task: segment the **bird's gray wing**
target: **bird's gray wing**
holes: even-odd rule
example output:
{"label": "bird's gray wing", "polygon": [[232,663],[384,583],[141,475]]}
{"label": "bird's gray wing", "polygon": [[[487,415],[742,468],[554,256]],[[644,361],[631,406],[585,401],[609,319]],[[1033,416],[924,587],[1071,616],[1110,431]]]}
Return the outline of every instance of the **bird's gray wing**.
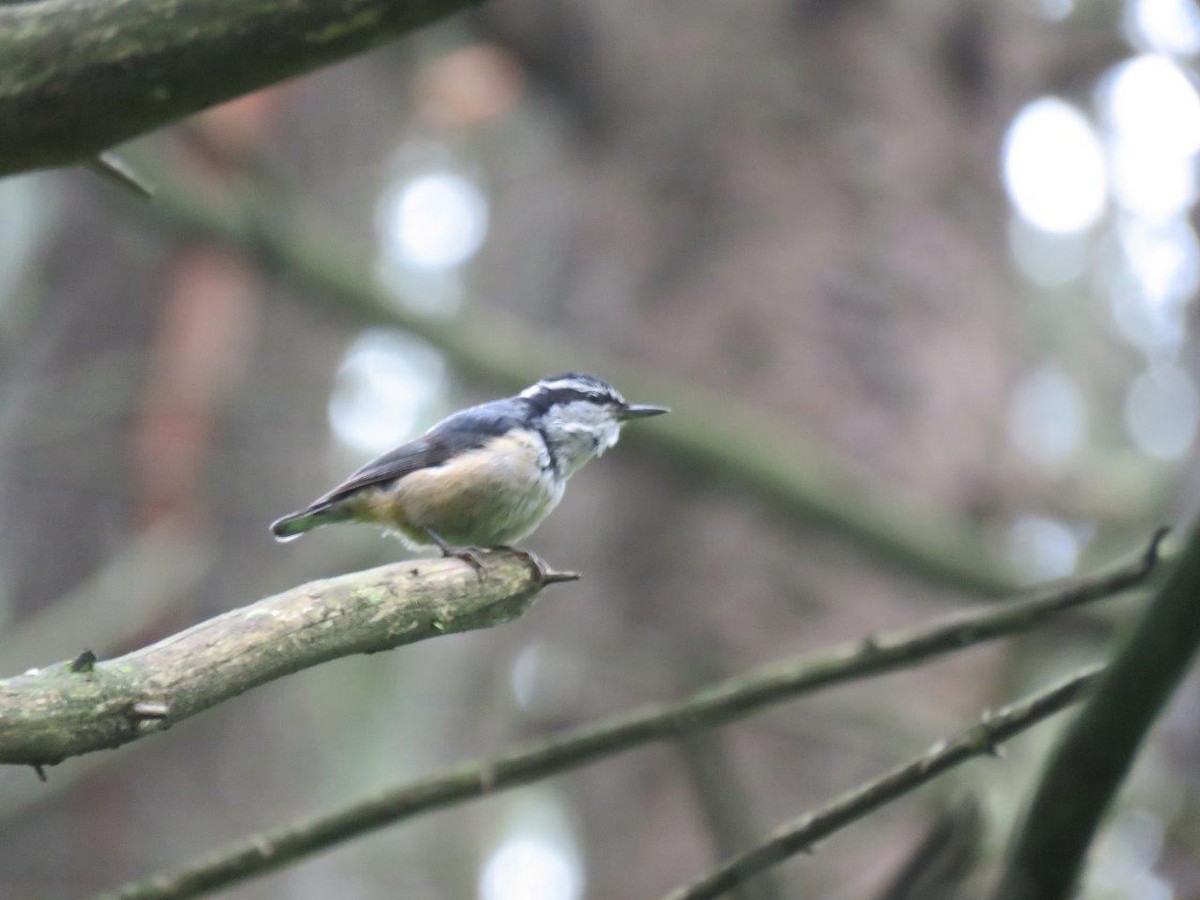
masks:
{"label": "bird's gray wing", "polygon": [[437,424],[425,434],[372,460],[310,505],[310,509],[339,501],[365,488],[393,482],[421,469],[440,465],[461,453],[482,447],[490,438],[501,435],[520,425],[519,409],[513,408],[510,401],[496,401],[458,412]]}
{"label": "bird's gray wing", "polygon": [[394,481],[423,468],[440,464],[441,460],[436,459],[437,455],[425,435],[381,455],[353,473],[349,477],[313,502],[309,508],[322,506],[341,500],[365,488]]}

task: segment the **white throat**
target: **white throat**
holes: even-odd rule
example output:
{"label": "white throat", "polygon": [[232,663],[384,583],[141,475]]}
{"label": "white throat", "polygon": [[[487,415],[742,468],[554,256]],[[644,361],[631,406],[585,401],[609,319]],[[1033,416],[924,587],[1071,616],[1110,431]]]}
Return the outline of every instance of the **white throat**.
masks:
{"label": "white throat", "polygon": [[573,474],[589,460],[602,454],[616,443],[620,435],[620,424],[608,409],[587,402],[575,402],[554,407],[542,417],[540,425],[560,475],[564,479]]}

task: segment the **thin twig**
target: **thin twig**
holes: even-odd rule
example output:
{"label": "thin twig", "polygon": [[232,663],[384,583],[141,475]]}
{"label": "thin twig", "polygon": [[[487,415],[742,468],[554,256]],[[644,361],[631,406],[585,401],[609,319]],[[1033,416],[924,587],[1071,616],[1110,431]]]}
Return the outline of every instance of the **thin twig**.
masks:
{"label": "thin twig", "polygon": [[1194,526],[1188,541],[1149,607],[1114,658],[1109,670],[1050,758],[1027,813],[1019,827],[996,896],[1000,900],[1062,900],[1073,895],[1097,827],[1121,785],[1147,733],[1194,660],[1200,640],[1200,526]]}
{"label": "thin twig", "polygon": [[561,579],[561,573],[547,573],[512,552],[491,551],[480,573],[457,560],[427,559],[409,561],[307,584],[211,619],[140,650],[107,661],[79,664],[85,656],[0,681],[0,763],[45,766],[78,754],[118,746],[168,727],[253,687],[322,662],[352,654],[377,652],[436,636],[497,625],[521,616],[544,585]]}
{"label": "thin twig", "polygon": [[328,813],[288,826],[257,834],[179,871],[127,885],[102,897],[106,900],[177,900],[226,886],[288,864],[375,829],[424,813],[547,777],[656,740],[683,735],[744,717],[766,706],[788,700],[820,688],[880,674],[993,639],[1029,630],[1057,613],[1140,585],[1156,568],[1159,534],[1140,559],[1106,574],[1059,586],[1029,599],[966,614],[922,628],[884,634],[769,665],[716,684],[679,702],[654,704],[511,751],[493,760],[466,764],[440,774],[378,792]]}
{"label": "thin twig", "polygon": [[918,788],[949,769],[978,756],[994,755],[998,745],[1079,700],[1097,678],[1103,667],[1095,666],[1077,674],[1044,691],[982,717],[975,725],[953,738],[939,742],[923,754],[879,777],[847,792],[820,808],[780,827],[763,842],[746,853],[734,858],[697,880],[670,893],[662,900],[711,900],[724,894],[748,878],[801,852],[811,851],[815,843],[895,799]]}
{"label": "thin twig", "polygon": [[111,151],[100,154],[87,163],[88,167],[101,176],[130,191],[141,199],[146,200],[152,199],[154,195],[154,187],[120,156]]}

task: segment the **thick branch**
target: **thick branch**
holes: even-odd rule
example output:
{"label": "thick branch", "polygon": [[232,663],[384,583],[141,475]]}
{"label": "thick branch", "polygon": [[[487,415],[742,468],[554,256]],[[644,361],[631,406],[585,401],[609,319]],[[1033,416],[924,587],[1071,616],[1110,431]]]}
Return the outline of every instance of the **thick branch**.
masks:
{"label": "thick branch", "polygon": [[81,161],[117,143],[220,102],[354,54],[471,5],[471,0],[44,0],[0,7],[0,174]]}
{"label": "thick branch", "polygon": [[1193,662],[1200,639],[1200,526],[1194,526],[1188,542],[1155,598],[1113,662],[1099,686],[1052,755],[1016,839],[996,896],[1002,900],[1061,900],[1072,895],[1099,823],[1124,779],[1148,731]]}
{"label": "thick branch", "polygon": [[1156,560],[1157,539],[1141,560],[1105,575],[1077,582],[1031,599],[973,613],[919,629],[883,634],[784,662],[771,664],[712,686],[678,702],[648,705],[623,715],[576,729],[534,745],[517,748],[494,760],[466,765],[419,781],[384,790],[322,816],[253,836],[179,872],[128,885],[105,898],[116,900],[177,900],[220,888],[285,865],[375,829],[427,812],[550,776],[656,740],[690,734],[698,730],[742,718],[762,708],[818,689],[911,665],[982,642],[1034,628],[1054,614],[1141,584],[1152,571]]}
{"label": "thick branch", "polygon": [[1012,588],[1011,576],[998,564],[978,529],[948,511],[852,475],[834,454],[795,429],[716,392],[634,370],[628,363],[603,358],[590,348],[571,344],[564,336],[541,333],[535,324],[508,319],[496,310],[473,309],[470,316],[454,320],[422,314],[397,302],[370,274],[347,245],[338,245],[337,229],[297,216],[253,184],[242,184],[226,197],[179,174],[148,169],[156,185],[156,200],[145,209],[164,216],[185,231],[219,239],[293,277],[331,307],[363,319],[398,326],[436,345],[458,369],[512,387],[522,387],[547,374],[572,368],[619,374],[620,386],[629,396],[671,406],[673,413],[631,433],[626,440],[654,445],[699,475],[736,480],[785,513],[827,523],[870,552],[936,581],[992,594]]}
{"label": "thick branch", "polygon": [[319,663],[351,654],[377,652],[443,634],[493,626],[520,617],[544,584],[565,577],[552,573],[546,577],[514,553],[489,553],[481,575],[457,559],[415,560],[307,584],[206,621],[150,646],[102,663],[83,655],[73,663],[62,663],[0,681],[0,762],[45,766],[77,754],[118,746],[170,726],[250,688]]}
{"label": "thick branch", "polygon": [[1076,675],[1049,689],[982,717],[974,726],[951,739],[941,741],[920,756],[871,781],[852,789],[819,809],[780,827],[761,844],[724,864],[700,879],[669,894],[664,900],[711,900],[724,894],[752,876],[799,853],[811,850],[813,845],[846,825],[864,817],[889,802],[918,788],[949,769],[978,756],[994,755],[998,745],[1080,699],[1098,677],[1102,667],[1097,666]]}

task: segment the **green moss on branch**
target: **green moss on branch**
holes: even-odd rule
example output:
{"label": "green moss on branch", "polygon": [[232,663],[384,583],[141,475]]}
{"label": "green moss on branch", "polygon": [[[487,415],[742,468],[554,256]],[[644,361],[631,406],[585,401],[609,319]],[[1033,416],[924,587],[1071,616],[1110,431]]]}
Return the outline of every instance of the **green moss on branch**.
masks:
{"label": "green moss on branch", "polygon": [[1157,537],[1142,558],[1104,575],[1057,586],[1025,600],[998,605],[919,628],[881,634],[790,660],[775,662],[712,685],[680,701],[650,705],[522,747],[486,761],[463,765],[424,779],[378,791],[342,807],[294,824],[252,835],[177,872],[161,874],[102,895],[96,900],[175,900],[202,895],[291,864],[334,845],[415,816],[562,773],[652,741],[683,736],[745,717],[756,711],[826,687],[912,666],[985,641],[1031,630],[1057,614],[1143,584],[1153,574],[1157,558]]}
{"label": "green moss on branch", "polygon": [[429,22],[472,5],[472,0],[44,0],[36,3],[0,4],[0,174],[82,161],[115,144],[218,103],[349,56],[399,36]]}
{"label": "green moss on branch", "polygon": [[1017,832],[994,900],[1063,900],[1075,896],[1092,841],[1152,726],[1194,661],[1200,641],[1200,523],[1195,522],[1183,549],[1136,626],[1117,653],[1108,670],[1050,758],[1025,817]]}
{"label": "green moss on branch", "polygon": [[457,559],[416,560],[312,582],[214,618],[125,656],[88,665],[61,663],[0,681],[0,764],[52,765],[70,756],[121,745],[161,730],[253,687],[322,662],[352,654],[376,652],[446,634],[493,626],[522,616],[542,586],[563,577],[543,574],[515,553],[492,552],[481,574]]}

